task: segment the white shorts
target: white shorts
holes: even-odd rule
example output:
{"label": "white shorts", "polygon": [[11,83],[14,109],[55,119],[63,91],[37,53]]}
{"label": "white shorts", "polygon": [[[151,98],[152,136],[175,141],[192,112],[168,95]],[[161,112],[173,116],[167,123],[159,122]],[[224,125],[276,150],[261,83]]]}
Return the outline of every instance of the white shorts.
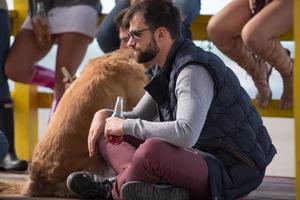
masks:
{"label": "white shorts", "polygon": [[[96,34],[97,29],[98,17],[98,13],[95,9],[90,6],[86,5],[75,5],[77,6],[65,7],[58,7],[51,9],[48,13],[48,22],[49,20],[51,34],[59,34],[69,32],[73,32],[80,33],[87,36],[94,38]],[[25,29],[33,30],[30,17],[28,15],[25,21],[21,27]]]}

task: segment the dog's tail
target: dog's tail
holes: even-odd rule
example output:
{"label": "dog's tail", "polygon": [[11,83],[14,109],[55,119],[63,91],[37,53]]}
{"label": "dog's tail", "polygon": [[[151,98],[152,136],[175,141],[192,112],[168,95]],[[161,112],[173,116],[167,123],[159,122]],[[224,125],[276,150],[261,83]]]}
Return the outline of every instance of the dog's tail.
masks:
{"label": "dog's tail", "polygon": [[21,194],[22,191],[26,183],[24,180],[24,182],[20,181],[16,182],[6,181],[0,181],[0,194]]}

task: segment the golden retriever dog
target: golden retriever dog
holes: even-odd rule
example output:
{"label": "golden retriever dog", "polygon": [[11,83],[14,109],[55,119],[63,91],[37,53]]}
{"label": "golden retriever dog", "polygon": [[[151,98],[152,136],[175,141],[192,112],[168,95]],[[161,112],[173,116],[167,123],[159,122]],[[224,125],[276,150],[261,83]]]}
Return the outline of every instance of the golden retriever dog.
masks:
{"label": "golden retriever dog", "polygon": [[[72,195],[67,189],[66,184],[66,180],[69,174],[76,171],[91,171],[104,176],[112,175],[110,169],[101,158],[100,156],[90,158],[88,153],[87,140],[90,125],[95,112],[103,108],[113,108],[116,100],[117,96],[124,96],[124,109],[128,110],[135,106],[144,93],[143,88],[147,81],[144,71],[144,66],[137,63],[134,59],[131,50],[120,50],[94,59],[89,62],[79,77],[71,85],[66,91],[61,100],[42,138],[37,145],[34,150],[31,163],[29,169],[29,180],[24,184],[22,184],[22,195],[29,196],[47,196],[68,197]],[[20,189],[20,185],[15,184],[14,187]],[[1,191],[1,184],[0,186],[0,192],[5,193],[5,191]]]}

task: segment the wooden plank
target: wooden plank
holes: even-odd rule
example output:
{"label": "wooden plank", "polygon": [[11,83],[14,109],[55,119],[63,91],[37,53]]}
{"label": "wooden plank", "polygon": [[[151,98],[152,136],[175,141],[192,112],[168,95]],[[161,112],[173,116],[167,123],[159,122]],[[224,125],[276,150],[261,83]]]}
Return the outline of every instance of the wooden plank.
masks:
{"label": "wooden plank", "polygon": [[247,199],[252,200],[260,200],[264,199],[269,200],[267,199],[278,200],[293,200],[296,198],[295,189],[295,178],[286,177],[270,176],[266,176],[263,181],[261,185],[254,191],[250,193]]}
{"label": "wooden plank", "polygon": [[3,195],[5,196],[0,196],[0,200],[77,200],[79,199],[69,198],[57,198],[41,197],[26,197],[17,195],[11,196]]}
{"label": "wooden plank", "polygon": [[[262,184],[254,191],[248,195],[247,199],[252,200],[260,200],[264,199],[269,200],[267,199],[278,200],[294,200],[295,198],[295,178],[286,177],[272,176],[266,176],[264,179]],[[26,174],[14,174],[10,173],[0,172],[0,181],[23,181],[28,180],[28,175]],[[60,200],[60,198],[39,198],[27,197],[23,197],[16,195],[14,195],[4,196],[0,194],[0,199],[9,199],[13,200],[18,199],[30,200],[39,199],[43,199],[47,200],[54,199]]]}

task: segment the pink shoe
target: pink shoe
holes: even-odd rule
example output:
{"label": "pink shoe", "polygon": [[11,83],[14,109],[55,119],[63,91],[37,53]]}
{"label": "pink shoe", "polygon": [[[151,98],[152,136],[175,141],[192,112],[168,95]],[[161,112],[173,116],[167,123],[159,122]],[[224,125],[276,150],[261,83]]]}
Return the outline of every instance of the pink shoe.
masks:
{"label": "pink shoe", "polygon": [[52,70],[46,68],[39,65],[34,65],[35,73],[34,71],[34,76],[33,78],[29,83],[41,86],[47,87],[53,90],[55,85],[55,72]]}

